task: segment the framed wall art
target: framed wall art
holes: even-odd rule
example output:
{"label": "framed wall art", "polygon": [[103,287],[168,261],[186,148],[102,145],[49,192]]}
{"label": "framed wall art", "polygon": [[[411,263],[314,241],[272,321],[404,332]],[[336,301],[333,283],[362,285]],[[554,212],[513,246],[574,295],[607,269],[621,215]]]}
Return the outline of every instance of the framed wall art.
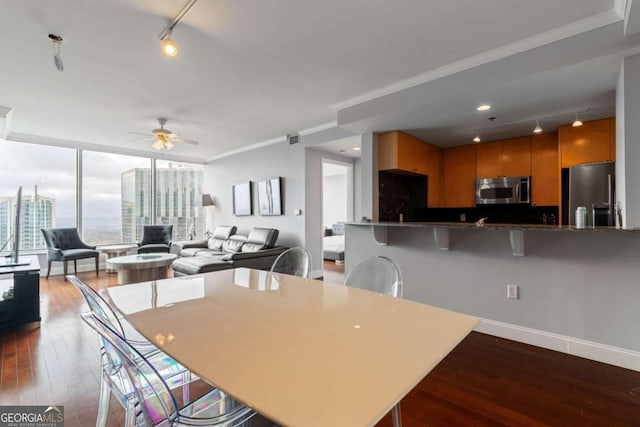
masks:
{"label": "framed wall art", "polygon": [[282,178],[278,177],[258,182],[258,192],[259,214],[263,216],[275,216],[282,215],[282,197],[281,186]]}
{"label": "framed wall art", "polygon": [[233,186],[233,214],[236,216],[248,216],[252,215],[252,200],[251,181],[234,185]]}

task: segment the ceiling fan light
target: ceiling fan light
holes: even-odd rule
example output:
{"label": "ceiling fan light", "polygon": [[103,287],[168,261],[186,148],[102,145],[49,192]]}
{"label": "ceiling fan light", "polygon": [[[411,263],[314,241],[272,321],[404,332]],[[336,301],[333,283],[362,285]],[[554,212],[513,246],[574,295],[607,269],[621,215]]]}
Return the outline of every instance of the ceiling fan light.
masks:
{"label": "ceiling fan light", "polygon": [[175,144],[168,140],[164,143],[165,150],[171,150],[175,145]]}
{"label": "ceiling fan light", "polygon": [[162,140],[158,139],[152,145],[153,148],[157,150],[161,150],[164,148],[164,144]]}
{"label": "ceiling fan light", "polygon": [[161,44],[162,50],[165,56],[170,57],[175,57],[178,53],[178,49],[177,45],[171,38],[171,32],[169,31],[164,39],[163,39]]}

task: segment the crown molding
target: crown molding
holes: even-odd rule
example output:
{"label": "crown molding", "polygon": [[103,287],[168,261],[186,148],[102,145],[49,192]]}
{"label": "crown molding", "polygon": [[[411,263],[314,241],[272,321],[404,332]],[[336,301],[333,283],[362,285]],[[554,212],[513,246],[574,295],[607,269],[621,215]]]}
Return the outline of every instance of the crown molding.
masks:
{"label": "crown molding", "polygon": [[200,164],[204,163],[203,159],[186,156],[177,155],[165,153],[157,153],[141,150],[130,149],[118,147],[95,144],[79,141],[45,137],[43,136],[11,132],[5,139],[9,141],[54,146],[68,148],[110,153],[156,159],[167,160]]}
{"label": "crown molding", "polygon": [[[287,135],[283,135],[274,138],[236,149],[225,152],[207,159],[206,159],[205,163],[209,163],[227,157],[265,147],[287,141]],[[296,135],[303,136],[307,136],[330,129],[337,127],[337,121],[332,121],[309,128],[298,131]]]}
{"label": "crown molding", "polygon": [[[623,18],[617,9],[612,9],[540,34],[535,35],[513,43],[461,60],[397,82],[346,100],[333,105],[334,109],[341,110],[404,90],[438,79],[511,56],[548,44],[580,34],[621,21]],[[626,7],[627,0],[615,0],[615,7]]]}

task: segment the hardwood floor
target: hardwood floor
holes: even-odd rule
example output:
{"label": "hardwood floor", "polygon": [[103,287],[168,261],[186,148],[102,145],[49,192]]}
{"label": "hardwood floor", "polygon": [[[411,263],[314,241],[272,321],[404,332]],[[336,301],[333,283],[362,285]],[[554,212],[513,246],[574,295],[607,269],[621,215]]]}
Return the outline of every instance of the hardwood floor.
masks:
{"label": "hardwood floor", "polygon": [[344,263],[340,264],[335,263],[335,261],[327,260],[323,260],[323,280],[335,283],[343,284],[345,280],[345,268]]}
{"label": "hardwood floor", "polygon": [[[560,425],[640,425],[640,398],[631,391],[640,385],[640,373],[478,333],[472,333],[401,401],[404,426],[507,425],[511,426]],[[66,426],[87,426],[95,424],[100,370],[97,339],[94,333],[80,321],[79,314],[87,308],[76,289],[59,276],[41,280],[42,324],[40,329],[0,332],[1,369],[0,374],[0,404],[65,404]],[[78,275],[94,287],[103,288],[115,283],[116,276],[101,272],[99,279],[92,272]],[[112,400],[108,426],[118,426],[123,424],[123,412],[118,403]],[[378,426],[391,426],[391,420],[387,415]]]}

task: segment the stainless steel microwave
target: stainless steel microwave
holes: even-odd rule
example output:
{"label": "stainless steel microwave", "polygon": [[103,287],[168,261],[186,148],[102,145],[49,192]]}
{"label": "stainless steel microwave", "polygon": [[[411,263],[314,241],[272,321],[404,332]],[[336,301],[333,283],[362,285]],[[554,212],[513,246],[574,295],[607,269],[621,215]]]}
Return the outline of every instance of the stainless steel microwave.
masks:
{"label": "stainless steel microwave", "polygon": [[480,179],[476,180],[476,205],[487,204],[523,204],[530,203],[530,177],[505,177],[499,178]]}

